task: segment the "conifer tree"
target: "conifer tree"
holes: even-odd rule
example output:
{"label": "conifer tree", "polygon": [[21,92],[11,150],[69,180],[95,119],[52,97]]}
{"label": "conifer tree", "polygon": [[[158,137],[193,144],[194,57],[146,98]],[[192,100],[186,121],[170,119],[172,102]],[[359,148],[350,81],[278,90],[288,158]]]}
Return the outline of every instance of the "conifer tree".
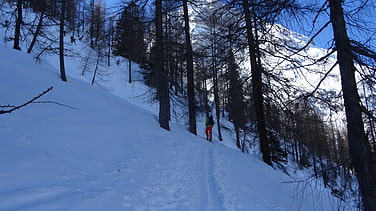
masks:
{"label": "conifer tree", "polygon": [[238,66],[236,65],[234,56],[232,52],[229,53],[228,64],[230,85],[229,86],[228,104],[229,118],[233,123],[235,131],[236,139],[236,144],[238,148],[244,150],[241,143],[240,138],[240,130],[245,128],[245,118],[244,113],[245,109],[244,102],[244,94],[242,84],[238,71]]}
{"label": "conifer tree", "polygon": [[347,121],[348,139],[349,140],[350,154],[356,173],[357,178],[360,186],[360,191],[363,199],[364,209],[367,211],[372,211],[376,210],[376,181],[375,177],[376,173],[376,163],[375,152],[373,152],[364,130],[364,123],[362,117],[362,109],[355,76],[356,68],[354,64],[354,59],[350,40],[347,33],[342,4],[343,4],[341,0],[329,0],[330,14],[330,18],[332,23],[335,43],[337,51],[337,59],[340,70],[344,102]]}
{"label": "conifer tree", "polygon": [[14,39],[14,43],[13,48],[17,50],[21,50],[20,45],[20,39],[21,29],[21,25],[23,21],[22,14],[22,8],[23,0],[17,0],[17,15],[15,31]]}
{"label": "conifer tree", "polygon": [[114,54],[127,58],[135,62],[140,63],[144,60],[144,55],[146,51],[146,46],[144,40],[145,29],[145,25],[143,21],[143,14],[142,10],[138,4],[138,1],[132,0],[129,4],[124,7],[119,19],[116,25],[116,31],[114,41]]}
{"label": "conifer tree", "polygon": [[155,0],[156,12],[155,22],[156,32],[156,45],[155,50],[156,68],[157,92],[159,103],[159,122],[161,127],[167,130],[170,130],[169,122],[170,118],[170,104],[168,84],[167,75],[164,65],[163,34],[163,30],[162,7],[162,0]]}
{"label": "conifer tree", "polygon": [[194,82],[193,61],[193,52],[191,42],[189,25],[188,6],[187,4],[188,0],[183,0],[184,20],[185,24],[186,50],[187,74],[188,90],[188,96],[189,124],[189,131],[192,133],[196,135],[197,134],[196,127],[196,107],[195,103]]}
{"label": "conifer tree", "polygon": [[251,16],[250,6],[248,0],[243,0],[243,10],[244,8],[246,26],[248,46],[249,50],[251,67],[252,79],[252,91],[254,99],[256,113],[258,134],[260,141],[260,148],[262,155],[263,161],[269,165],[272,165],[269,144],[268,142],[266,126],[264,114],[264,106],[262,74],[262,69],[260,61],[259,48],[257,41],[256,40],[258,35],[253,33],[257,32],[257,28],[255,28],[251,21],[254,20],[254,16]]}
{"label": "conifer tree", "polygon": [[67,78],[65,72],[64,53],[64,44],[65,26],[65,16],[66,4],[66,0],[61,0],[62,5],[61,3],[60,29],[59,44],[60,42],[59,50],[60,68],[60,74],[61,78],[63,81],[67,81]]}

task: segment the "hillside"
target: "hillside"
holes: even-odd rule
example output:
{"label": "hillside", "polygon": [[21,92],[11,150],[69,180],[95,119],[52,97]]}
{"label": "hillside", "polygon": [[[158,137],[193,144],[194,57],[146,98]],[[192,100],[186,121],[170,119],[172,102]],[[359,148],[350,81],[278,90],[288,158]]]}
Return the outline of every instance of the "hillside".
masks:
{"label": "hillside", "polygon": [[[278,170],[273,169],[261,162],[257,144],[251,146],[256,150],[246,154],[240,153],[235,144],[232,124],[222,118],[224,142],[217,142],[218,135],[214,129],[214,143],[207,142],[202,138],[204,127],[202,115],[197,117],[198,137],[187,132],[186,107],[175,104],[176,98],[172,100],[173,117],[170,132],[160,129],[158,122],[158,104],[151,101],[156,91],[144,85],[143,78],[137,65],[133,64],[132,83],[128,83],[128,60],[118,57],[111,57],[111,66],[107,66],[107,58],[98,56],[85,39],[77,39],[75,43],[70,43],[70,34],[66,35],[66,50],[65,63],[68,79],[66,83],[59,79],[59,64],[58,55],[52,52],[58,47],[57,42],[50,42],[52,48],[44,49],[49,42],[41,36],[31,55],[12,50],[13,25],[9,27],[0,27],[0,35],[5,41],[0,46],[0,109],[6,110],[14,106],[20,105],[43,92],[49,87],[54,88],[35,102],[11,113],[0,115],[0,210],[338,210],[350,210],[351,202],[342,202],[333,198],[329,190],[325,190],[320,181],[312,178],[308,170],[301,170],[292,162],[285,166],[289,171],[291,178]],[[314,66],[311,71],[297,74],[281,64],[281,77],[287,77],[291,83],[310,92],[321,79],[315,70],[322,67]],[[323,88],[338,89],[338,78],[334,77],[322,83]],[[50,40],[57,40],[57,26],[43,28]],[[288,42],[304,45],[304,37],[290,33]],[[3,7],[1,22],[12,18],[14,9]],[[25,22],[35,23],[38,16],[30,10],[25,10]],[[25,52],[32,38],[32,30],[22,39],[21,48]],[[326,51],[311,46],[306,53],[319,57]],[[303,63],[308,62],[298,55],[293,59]],[[249,62],[245,61],[243,71],[246,76]],[[94,75],[97,70],[94,86],[90,85]],[[280,63],[271,59],[269,64]]]}
{"label": "hillside", "polygon": [[[146,110],[108,92],[72,78],[66,83],[59,79],[58,70],[48,63],[37,64],[31,56],[24,53],[1,47],[0,70],[0,105],[20,105],[53,85],[53,90],[37,100],[54,102],[42,102],[29,105],[10,114],[0,115],[0,178],[0,210],[239,210],[335,210],[340,203],[331,197],[329,193],[316,182],[290,183],[292,179],[262,163],[258,157],[242,154],[217,142],[213,143],[206,142],[203,138],[191,135],[184,127],[172,123],[171,133],[159,128],[155,113]],[[138,92],[134,92],[137,85],[122,83],[129,99]]]}

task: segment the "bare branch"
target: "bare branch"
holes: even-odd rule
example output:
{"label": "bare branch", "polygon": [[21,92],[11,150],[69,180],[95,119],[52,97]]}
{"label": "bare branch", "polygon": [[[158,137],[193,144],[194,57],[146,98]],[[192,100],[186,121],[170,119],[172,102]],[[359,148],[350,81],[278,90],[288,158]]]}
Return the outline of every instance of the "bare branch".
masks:
{"label": "bare branch", "polygon": [[319,88],[322,83],[327,77],[337,64],[336,62],[327,72],[324,76],[319,82],[314,90],[309,94],[304,97],[307,97],[312,96]]}
{"label": "bare branch", "polygon": [[53,89],[52,85],[51,87],[50,87],[46,90],[42,92],[42,93],[30,100],[21,105],[17,106],[1,106],[4,107],[8,107],[12,108],[8,110],[0,110],[0,114],[9,113],[10,113],[23,107],[27,106],[27,105],[32,103],[36,100],[44,95]]}
{"label": "bare branch", "polygon": [[36,101],[32,103],[37,104],[54,104],[66,107],[72,109],[76,110],[79,108],[73,107],[68,105],[53,101]]}

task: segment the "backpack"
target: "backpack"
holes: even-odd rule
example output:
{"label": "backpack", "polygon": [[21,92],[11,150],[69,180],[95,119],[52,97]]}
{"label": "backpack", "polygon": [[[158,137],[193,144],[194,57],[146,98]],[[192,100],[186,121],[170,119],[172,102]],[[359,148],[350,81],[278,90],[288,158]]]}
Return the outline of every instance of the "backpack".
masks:
{"label": "backpack", "polygon": [[214,121],[212,116],[209,116],[208,121],[208,125],[214,126],[212,125],[214,125]]}

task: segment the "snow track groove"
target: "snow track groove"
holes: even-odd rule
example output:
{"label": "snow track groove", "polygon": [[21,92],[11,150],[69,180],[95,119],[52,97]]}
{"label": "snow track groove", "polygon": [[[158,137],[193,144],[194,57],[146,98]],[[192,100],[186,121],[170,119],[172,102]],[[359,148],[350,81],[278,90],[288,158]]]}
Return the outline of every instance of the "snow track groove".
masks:
{"label": "snow track groove", "polygon": [[200,152],[198,156],[196,167],[202,170],[201,174],[196,178],[196,197],[194,197],[198,200],[192,209],[193,210],[219,211],[224,209],[218,205],[222,204],[220,195],[218,191],[218,187],[216,183],[215,177],[213,155],[213,151],[212,146],[201,146]]}

